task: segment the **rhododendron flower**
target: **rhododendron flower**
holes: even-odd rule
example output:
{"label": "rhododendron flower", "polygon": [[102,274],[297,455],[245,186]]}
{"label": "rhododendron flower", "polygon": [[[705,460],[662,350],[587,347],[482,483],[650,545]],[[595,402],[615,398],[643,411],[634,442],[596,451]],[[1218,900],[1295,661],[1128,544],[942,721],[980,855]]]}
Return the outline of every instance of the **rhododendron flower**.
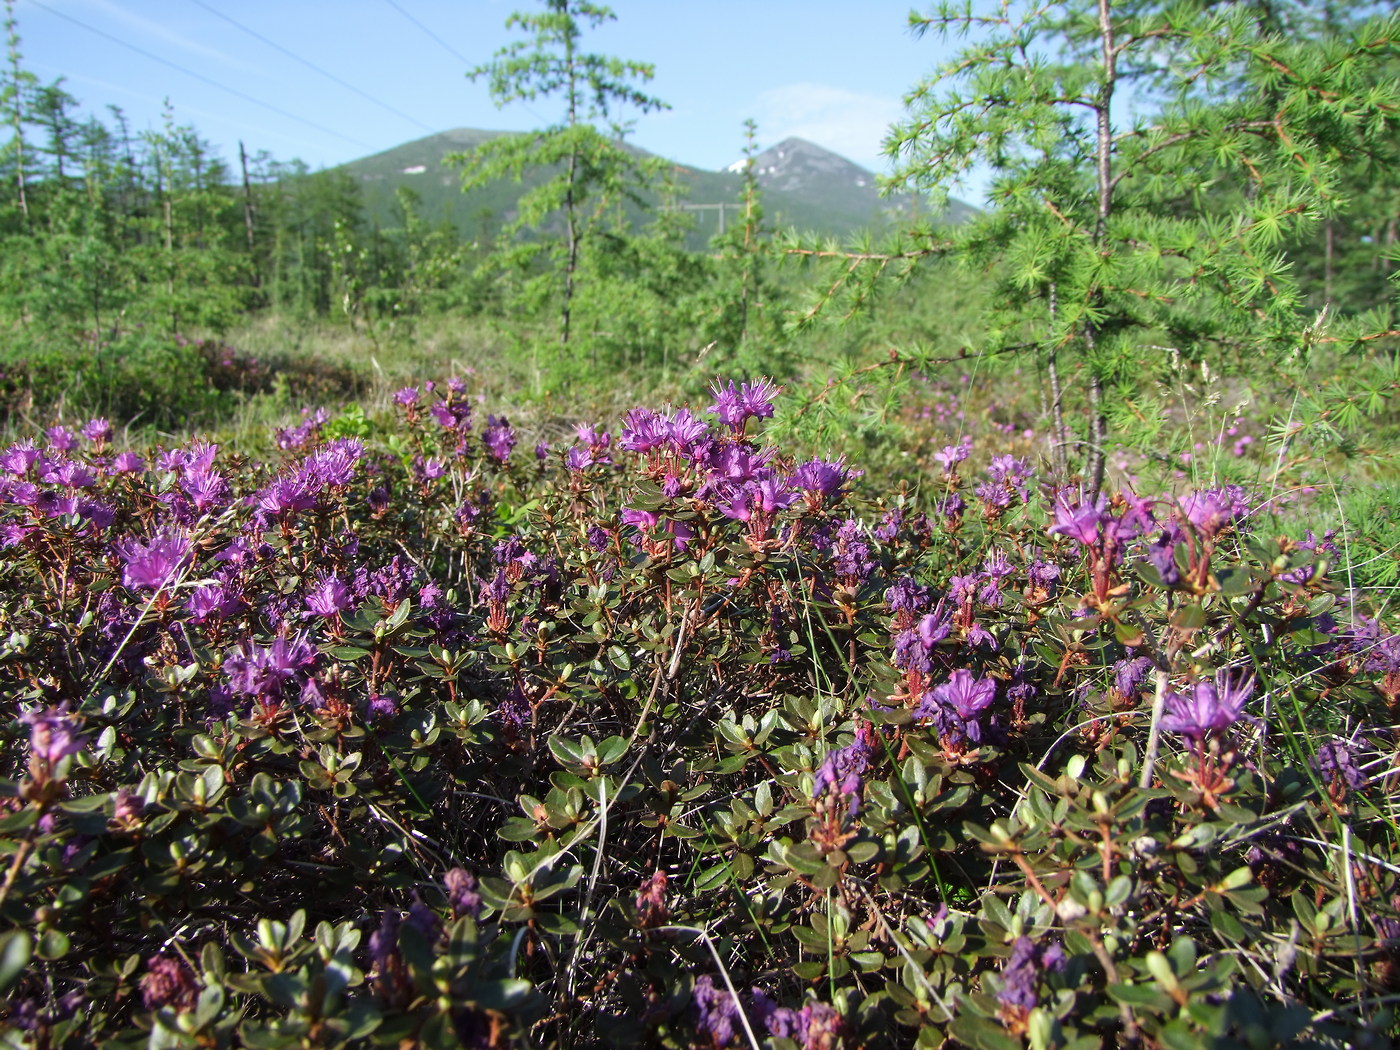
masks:
{"label": "rhododendron flower", "polygon": [[191,547],[190,539],[178,534],[163,531],[144,545],[132,540],[118,547],[124,557],[123,584],[131,589],[159,590],[171,583],[188,564]]}
{"label": "rhododendron flower", "polygon": [[761,481],[749,481],[736,491],[727,503],[717,505],[717,509],[726,517],[747,522],[759,515],[769,522],[779,510],[786,508],[796,501],[797,494],[782,489],[780,483],[773,479],[766,479]]}
{"label": "rhododendron flower", "polygon": [[1217,671],[1214,681],[1196,682],[1188,695],[1172,691],[1167,693],[1165,699],[1165,712],[1161,721],[1161,729],[1182,734],[1198,746],[1207,738],[1221,735],[1232,727],[1241,717],[1246,703],[1252,694],[1255,685],[1253,677],[1242,676],[1233,682],[1226,670]]}
{"label": "rhododendron flower", "polygon": [[80,434],[89,442],[99,445],[104,444],[111,436],[113,432],[112,424],[106,418],[98,417],[91,420],[81,428]]}
{"label": "rhododendron flower", "polygon": [[257,507],[264,518],[283,518],[311,509],[316,505],[318,486],[313,480],[303,475],[278,479],[260,491],[255,497]]}
{"label": "rhododendron flower", "polygon": [[1207,490],[1189,493],[1178,501],[1179,510],[1200,535],[1208,539],[1212,538],[1228,523],[1230,516],[1229,505],[1220,499],[1217,493]]}
{"label": "rhododendron flower", "polygon": [[83,742],[80,736],[81,722],[64,706],[32,709],[21,713],[20,720],[30,728],[30,747],[32,756],[51,767],[82,750]]}
{"label": "rhododendron flower", "polygon": [[594,457],[592,450],[588,447],[583,445],[572,445],[565,455],[564,462],[567,469],[574,473],[582,473],[597,462]]}
{"label": "rhododendron flower", "polygon": [[737,434],[742,433],[748,418],[771,418],[774,412],[772,400],[781,390],[765,377],[751,383],[745,382],[737,391],[732,381],[722,386],[718,380],[711,384],[710,390],[716,401],[706,410],[714,414]]}
{"label": "rhododendron flower", "polygon": [[699,1034],[708,1038],[714,1047],[727,1047],[734,1041],[736,1036],[744,1027],[741,1017],[741,1007],[732,993],[722,984],[718,984],[707,974],[696,981],[692,994],[692,1002],[696,1015],[696,1029]]}
{"label": "rhododendron flower", "polygon": [[798,1009],[779,1007],[772,1009],[764,1019],[769,1034],[774,1037],[793,1040],[801,1050],[827,1050],[845,1045],[842,1041],[842,1034],[845,1024],[843,1016],[827,1003],[811,1002]]}
{"label": "rhododendron flower", "polygon": [[70,489],[85,488],[94,485],[97,479],[83,464],[66,460],[54,465],[50,470],[46,471],[41,480],[51,484],[58,484]]}
{"label": "rhododendron flower", "polygon": [[110,473],[117,474],[142,472],[145,468],[145,461],[140,455],[129,451],[124,451],[116,455],[111,461],[108,468]]}
{"label": "rhododendron flower", "polygon": [[479,917],[482,909],[482,902],[476,877],[468,871],[460,867],[454,867],[446,872],[443,878],[443,884],[454,919],[468,915],[474,918]]}
{"label": "rhododendron flower", "polygon": [[1072,504],[1065,493],[1056,493],[1054,501],[1054,523],[1046,530],[1051,534],[1063,535],[1085,545],[1093,544],[1098,538],[1100,526],[1108,520],[1108,516],[1099,508],[1092,504],[1086,503]]}
{"label": "rhododendron flower", "polygon": [[620,520],[624,526],[632,526],[645,536],[660,526],[671,536],[677,550],[684,551],[695,535],[693,528],[684,522],[673,519],[662,519],[658,514],[638,509],[628,508],[621,511]]}
{"label": "rhododendron flower", "polygon": [[668,429],[665,421],[660,413],[650,409],[639,407],[630,410],[624,415],[622,427],[618,443],[621,448],[635,452],[646,453],[661,446],[668,438]]}
{"label": "rhododendron flower", "polygon": [[506,463],[516,443],[516,438],[507,419],[490,415],[482,439],[489,455],[498,463],[502,464]]}
{"label": "rhododendron flower", "polygon": [[1001,974],[1002,984],[997,997],[1003,1008],[1015,1012],[1023,1019],[1038,1003],[1036,988],[1040,975],[1046,972],[1060,972],[1065,969],[1067,958],[1061,946],[1055,942],[1038,946],[1027,937],[1021,936],[1014,941],[1011,954]]}
{"label": "rhododendron flower", "polygon": [[262,700],[275,700],[281,696],[283,686],[296,676],[297,672],[311,665],[317,657],[316,649],[302,634],[292,639],[280,637],[264,648],[246,643],[226,657],[223,665],[233,691],[238,694],[252,696]]}
{"label": "rhododendron flower", "polygon": [[835,574],[844,585],[853,586],[863,583],[876,566],[876,562],[858,521],[852,518],[843,523],[837,533],[832,548]]}
{"label": "rhododendron flower", "polygon": [[972,448],[972,439],[966,436],[960,444],[945,446],[940,451],[933,454],[933,458],[944,468],[945,474],[951,474],[957,463],[964,461],[969,455]]}
{"label": "rhododendron flower", "polygon": [[819,799],[830,790],[847,801],[849,814],[854,816],[859,809],[864,777],[875,754],[875,730],[870,722],[860,722],[853,743],[845,747],[829,751],[817,771],[813,786],[813,797]]}
{"label": "rhododendron flower", "polygon": [[643,882],[635,898],[638,925],[644,929],[651,929],[665,924],[670,920],[666,902],[667,877],[665,871],[657,870],[653,875]]}
{"label": "rhododendron flower", "polygon": [[833,461],[816,459],[803,463],[794,470],[789,483],[794,490],[802,493],[810,510],[818,511],[828,504],[837,500],[843,495],[845,486],[851,479],[861,476],[862,472],[848,468],[843,457]]}
{"label": "rhododendron flower", "polygon": [[177,956],[156,955],[147,959],[147,973],[141,978],[142,1004],[146,1010],[158,1010],[164,1008],[188,1010],[193,1008],[198,997],[199,985],[193,974]]}
{"label": "rhododendron flower", "polygon": [[46,432],[50,448],[56,452],[65,453],[73,451],[78,445],[78,439],[64,427],[59,425],[49,428]]}
{"label": "rhododendron flower", "polygon": [[1134,658],[1124,658],[1113,665],[1115,676],[1114,686],[1124,698],[1134,699],[1142,689],[1144,681],[1155,666],[1150,658],[1143,656]]}
{"label": "rhododendron flower", "polygon": [[203,585],[195,589],[187,600],[186,605],[195,623],[203,623],[210,619],[226,619],[237,613],[242,603],[235,587],[223,582],[217,582]]}
{"label": "rhododendron flower", "polygon": [[211,470],[197,470],[185,469],[179,483],[181,490],[189,497],[197,513],[203,514],[217,506],[227,497],[228,487],[225,479],[218,473]]}
{"label": "rhododendron flower", "polygon": [[339,577],[331,573],[321,577],[307,595],[306,604],[309,614],[329,618],[347,610],[353,605],[353,599],[349,589]]}
{"label": "rhododendron flower", "polygon": [[893,612],[919,612],[927,603],[930,596],[929,588],[918,584],[910,577],[898,577],[886,592],[886,599]]}
{"label": "rhododendron flower", "polygon": [[31,440],[25,440],[11,446],[0,454],[0,469],[17,477],[25,476],[41,457],[41,452]]}
{"label": "rhododendron flower", "polygon": [[950,742],[959,743],[965,739],[977,744],[982,738],[982,727],[978,717],[992,704],[995,697],[995,682],[990,679],[975,679],[967,668],[959,668],[953,672],[948,681],[927,692],[913,712],[915,717],[931,719],[943,737],[947,737]]}
{"label": "rhododendron flower", "polygon": [[328,443],[311,454],[304,464],[302,474],[315,487],[341,488],[350,484],[354,479],[356,466],[364,453],[363,443],[355,438],[341,438]]}

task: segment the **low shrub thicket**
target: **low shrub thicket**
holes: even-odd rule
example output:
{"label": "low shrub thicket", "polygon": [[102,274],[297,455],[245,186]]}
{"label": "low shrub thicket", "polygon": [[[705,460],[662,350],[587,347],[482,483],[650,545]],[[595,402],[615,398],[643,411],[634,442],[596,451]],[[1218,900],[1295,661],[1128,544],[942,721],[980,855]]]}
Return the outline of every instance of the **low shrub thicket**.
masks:
{"label": "low shrub thicket", "polygon": [[244,399],[271,394],[283,400],[320,402],[344,398],[364,391],[369,385],[368,376],[343,365],[311,358],[292,359],[284,355],[263,359],[221,340],[135,331],[95,347],[90,343],[70,346],[19,341],[0,353],[0,424],[57,407],[70,415],[76,411],[98,413],[125,420],[140,427],[183,431],[227,421]]}
{"label": "low shrub thicket", "polygon": [[1400,965],[1392,710],[1400,691],[1400,640],[1331,578],[1331,540],[1269,535],[1244,488],[1086,500],[1006,454],[965,480],[967,443],[944,447],[922,494],[872,502],[845,461],[796,461],[760,439],[776,393],[769,383],[717,386],[708,411],[634,409],[615,431],[583,424],[567,447],[528,449],[458,381],[399,391],[393,423],[314,415],[278,436],[281,458],[258,464],[200,442],[141,454],[113,451],[102,419],[0,453],[0,684],[4,698],[0,808],[0,1037],[13,1046],[939,1046],[1007,1047],[1385,1045]]}

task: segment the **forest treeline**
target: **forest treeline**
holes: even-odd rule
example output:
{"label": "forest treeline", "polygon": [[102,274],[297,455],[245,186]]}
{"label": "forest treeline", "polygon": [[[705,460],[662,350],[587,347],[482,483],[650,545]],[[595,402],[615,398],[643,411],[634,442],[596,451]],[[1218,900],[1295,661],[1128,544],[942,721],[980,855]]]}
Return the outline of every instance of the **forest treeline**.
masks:
{"label": "forest treeline", "polygon": [[[709,364],[753,365],[743,351],[763,341],[763,368],[811,357],[792,345],[832,292],[872,259],[881,274],[915,270],[973,291],[988,273],[1012,274],[1020,251],[982,242],[983,259],[961,270],[932,249],[939,232],[908,230],[900,243],[800,252],[764,224],[760,190],[751,170],[743,194],[743,218],[703,252],[686,250],[684,213],[664,206],[641,212],[640,202],[674,200],[664,164],[649,165],[622,148],[606,107],[567,105],[567,119],[526,145],[508,138],[459,161],[466,182],[555,173],[526,192],[518,209],[465,230],[425,217],[412,189],[400,189],[393,222],[370,213],[355,180],[343,170],[312,171],[255,149],[226,158],[169,107],[162,127],[137,130],[116,106],[104,120],[85,113],[61,80],[44,84],[26,70],[13,17],[0,111],[9,135],[0,157],[0,326],[0,415],[65,401],[116,414],[150,411],[151,391],[173,398],[175,418],[200,408],[190,391],[269,382],[255,367],[235,368],[237,350],[208,341],[255,316],[336,323],[376,344],[408,337],[423,318],[473,318],[498,325],[504,346],[553,345],[547,365],[566,378],[692,359],[705,347],[719,348]],[[1391,327],[1382,308],[1395,262],[1400,193],[1393,137],[1389,144],[1327,155],[1326,208],[1301,200],[1292,211],[1312,210],[1305,224],[1280,204],[1277,258],[1308,309],[1345,317],[1371,314],[1377,332]],[[1153,215],[1225,225],[1254,206],[1259,187],[1237,169],[1203,163],[1194,185],[1181,172],[1150,171]],[[1301,3],[1266,6],[1317,36],[1317,47],[1354,29],[1343,6]],[[1359,100],[1397,71],[1392,58],[1375,61],[1351,84]],[[551,54],[550,20],[569,5],[555,3],[530,29],[539,54]],[[990,210],[1012,216],[1020,189],[1010,186]],[[859,287],[849,308],[825,311],[844,318],[873,298]],[[1029,300],[1046,298],[1047,280],[1021,282]],[[504,100],[529,85],[502,80],[493,87]],[[1091,171],[1070,174],[1083,182],[1081,198],[1092,199]],[[1063,187],[1030,186],[1053,205]],[[1145,71],[1136,70],[1142,99],[1154,90]],[[1089,58],[1066,30],[1069,58]],[[661,104],[635,92],[612,102]],[[493,77],[502,67],[489,63],[472,74]],[[780,271],[783,259],[809,264]]]}

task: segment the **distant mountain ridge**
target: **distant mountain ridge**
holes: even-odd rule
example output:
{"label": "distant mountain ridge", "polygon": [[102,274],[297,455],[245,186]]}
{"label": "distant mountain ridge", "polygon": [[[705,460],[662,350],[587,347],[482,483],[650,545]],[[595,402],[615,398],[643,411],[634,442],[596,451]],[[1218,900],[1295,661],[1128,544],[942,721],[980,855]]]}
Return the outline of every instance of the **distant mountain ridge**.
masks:
{"label": "distant mountain ridge", "polygon": [[[422,199],[422,215],[430,221],[450,220],[468,237],[503,224],[514,217],[515,203],[528,186],[504,179],[464,194],[456,171],[442,163],[447,154],[467,152],[486,142],[509,133],[461,127],[418,139],[339,167],[361,185],[370,213],[380,221],[395,221],[395,193],[400,186],[412,187]],[[846,236],[862,229],[888,226],[901,204],[880,197],[877,176],[844,157],[803,139],[793,136],[755,155],[756,176],[762,189],[767,220],[776,227],[790,226],[825,236]],[[718,173],[676,164],[673,171],[687,191],[681,205],[695,213],[698,228],[692,238],[695,247],[703,247],[727,215],[732,223],[742,185],[743,160]],[[959,223],[976,211],[961,201],[951,201],[946,219]],[[651,155],[628,143],[628,148],[647,157]]]}

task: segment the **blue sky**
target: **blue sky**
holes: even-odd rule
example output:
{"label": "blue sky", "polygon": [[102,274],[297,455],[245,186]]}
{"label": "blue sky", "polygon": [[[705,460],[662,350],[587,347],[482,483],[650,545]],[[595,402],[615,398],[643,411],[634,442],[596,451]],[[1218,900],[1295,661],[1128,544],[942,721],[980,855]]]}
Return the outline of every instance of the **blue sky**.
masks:
{"label": "blue sky", "polygon": [[[520,36],[503,27],[511,11],[533,9],[526,0],[16,0],[24,66],[46,83],[62,76],[85,111],[104,114],[108,103],[123,107],[136,130],[159,126],[164,99],[170,99],[178,122],[192,124],[227,160],[236,158],[238,144],[319,167],[335,165],[452,126],[520,130],[557,122],[562,112],[550,99],[495,109],[484,81],[469,82],[464,71]],[[887,169],[879,147],[888,125],[902,114],[902,97],[944,59],[948,48],[933,37],[917,40],[907,30],[907,0],[613,0],[617,20],[584,35],[589,51],[652,63],[657,76],[646,88],[673,108],[637,118],[632,139],[638,145],[687,165],[718,170],[741,156],[743,119],[757,120],[760,146],[797,134],[878,172]],[[241,93],[245,99],[161,63],[157,57]]]}

